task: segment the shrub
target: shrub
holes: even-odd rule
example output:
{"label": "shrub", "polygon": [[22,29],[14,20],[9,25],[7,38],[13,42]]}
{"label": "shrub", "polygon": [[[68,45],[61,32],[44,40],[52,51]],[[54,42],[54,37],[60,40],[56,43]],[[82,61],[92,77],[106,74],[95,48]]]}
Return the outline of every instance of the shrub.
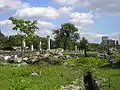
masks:
{"label": "shrub", "polygon": [[107,63],[107,60],[98,58],[90,57],[83,58],[85,57],[81,58],[79,58],[75,60],[76,64],[84,64],[88,65],[99,66],[103,64]]}

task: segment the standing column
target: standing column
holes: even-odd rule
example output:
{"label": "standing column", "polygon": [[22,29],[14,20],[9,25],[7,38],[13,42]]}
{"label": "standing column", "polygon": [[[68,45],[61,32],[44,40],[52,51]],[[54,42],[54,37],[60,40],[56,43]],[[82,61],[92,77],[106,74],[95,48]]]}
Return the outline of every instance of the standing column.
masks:
{"label": "standing column", "polygon": [[41,41],[40,40],[39,47],[40,52],[42,49],[41,45]]}
{"label": "standing column", "polygon": [[77,46],[75,46],[75,51],[77,51]]}
{"label": "standing column", "polygon": [[50,36],[47,36],[48,44],[48,46],[47,50],[50,50]]}
{"label": "standing column", "polygon": [[23,51],[24,51],[26,47],[26,43],[24,38],[22,42],[22,47]]}
{"label": "standing column", "polygon": [[33,43],[31,46],[31,51],[33,51],[34,50]]}

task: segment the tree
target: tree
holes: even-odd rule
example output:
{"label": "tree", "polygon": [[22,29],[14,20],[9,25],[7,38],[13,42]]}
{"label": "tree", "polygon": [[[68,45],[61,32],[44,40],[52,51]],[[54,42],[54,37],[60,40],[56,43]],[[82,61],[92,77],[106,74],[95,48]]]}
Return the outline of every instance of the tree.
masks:
{"label": "tree", "polygon": [[7,42],[8,46],[21,46],[22,42],[22,35],[18,34],[19,35],[13,35],[9,36]]}
{"label": "tree", "polygon": [[79,34],[77,33],[78,29],[79,28],[76,28],[73,24],[69,23],[66,23],[62,25],[61,26],[60,28],[53,31],[53,33],[55,36],[55,43],[57,48],[60,47],[65,49],[63,50],[69,49],[70,49],[70,48],[72,44],[70,44],[76,42],[79,38]]}
{"label": "tree", "polygon": [[97,51],[99,48],[99,44],[95,43],[89,43],[89,48],[90,46],[89,50],[93,51]]}
{"label": "tree", "polygon": [[19,31],[25,35],[23,36],[27,39],[29,39],[27,40],[31,42],[33,38],[36,31],[36,30],[40,30],[39,29],[37,26],[37,21],[36,20],[32,21],[28,20],[19,19],[12,17],[11,17],[8,19],[12,21],[12,22],[15,26],[14,25],[13,30]]}
{"label": "tree", "polygon": [[88,42],[87,38],[86,40],[84,36],[80,42],[80,47],[83,51],[84,49],[84,55],[87,56],[88,56],[87,53]]}

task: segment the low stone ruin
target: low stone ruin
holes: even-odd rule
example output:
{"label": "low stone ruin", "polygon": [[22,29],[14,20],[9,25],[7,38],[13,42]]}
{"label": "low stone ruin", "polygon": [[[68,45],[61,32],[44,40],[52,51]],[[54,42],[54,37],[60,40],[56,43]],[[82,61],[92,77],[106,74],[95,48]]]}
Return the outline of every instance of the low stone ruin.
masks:
{"label": "low stone ruin", "polygon": [[52,49],[47,51],[47,53],[54,55],[62,55],[60,56],[64,55],[62,54],[64,51],[64,49],[60,48],[56,49]]}
{"label": "low stone ruin", "polygon": [[7,61],[10,63],[21,63],[22,62],[22,58],[21,58],[16,55],[6,56],[0,55],[0,60]]}

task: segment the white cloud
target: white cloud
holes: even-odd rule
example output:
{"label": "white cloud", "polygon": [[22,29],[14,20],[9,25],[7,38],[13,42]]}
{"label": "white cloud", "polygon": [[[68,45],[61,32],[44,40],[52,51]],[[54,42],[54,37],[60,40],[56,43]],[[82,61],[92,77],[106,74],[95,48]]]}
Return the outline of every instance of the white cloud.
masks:
{"label": "white cloud", "polygon": [[19,34],[18,33],[18,32],[13,30],[7,31],[5,30],[1,32],[6,36],[15,35]]}
{"label": "white cloud", "polygon": [[80,0],[52,0],[55,2],[61,5],[71,5],[75,4]]}
{"label": "white cloud", "polygon": [[[38,24],[38,26],[42,29],[51,29],[55,27],[55,25],[49,22],[44,21],[40,21],[39,19]],[[2,20],[4,21],[0,21],[0,26],[4,27],[4,26],[8,27],[6,26],[13,26],[12,21],[8,20]]]}
{"label": "white cloud", "polygon": [[55,8],[50,7],[44,8],[46,7],[30,7],[32,8],[28,7],[30,8],[21,9],[16,12],[14,16],[16,17],[25,18],[35,18],[33,17],[38,18],[42,18],[53,19],[57,19],[55,18],[59,16],[59,15]]}
{"label": "white cloud", "polygon": [[32,18],[47,19],[55,19],[61,16],[68,15],[72,10],[72,8],[70,7],[63,7],[58,9],[51,7],[29,7],[27,8],[19,9],[13,16],[21,18]]}
{"label": "white cloud", "polygon": [[120,0],[90,0],[92,1],[87,0],[88,5],[85,6],[89,8],[90,8],[91,11],[100,13],[105,14],[115,14],[120,13]]}
{"label": "white cloud", "polygon": [[88,12],[89,13],[84,13],[74,12],[76,13],[71,13],[69,22],[73,23],[73,24],[82,26],[89,25],[94,23],[93,19],[93,15]]}
{"label": "white cloud", "polygon": [[45,37],[49,36],[53,39],[54,39],[54,35],[51,33],[53,33],[52,30],[43,30],[45,29],[38,31],[37,34],[43,37]]}
{"label": "white cloud", "polygon": [[51,36],[52,40],[54,37],[53,33],[52,35],[53,32],[52,31],[56,26],[53,24],[49,22],[43,21],[38,21],[38,25],[40,28],[40,30],[36,33],[39,35],[43,37],[47,37],[48,35]]}
{"label": "white cloud", "polygon": [[40,28],[40,30],[45,29],[51,29],[55,28],[55,25],[49,22],[43,21],[38,21],[38,25]]}
{"label": "white cloud", "polygon": [[12,22],[9,20],[2,20],[4,21],[0,21],[0,26],[12,26]]}
{"label": "white cloud", "polygon": [[73,9],[72,7],[62,7],[58,9],[59,16],[69,15]]}
{"label": "white cloud", "polygon": [[103,14],[107,15],[105,14],[111,14],[109,15],[113,14],[111,15],[120,14],[120,0],[53,0],[56,2],[61,5],[71,5],[75,7],[79,7],[82,8],[80,7],[87,8],[91,11],[95,13]]}
{"label": "white cloud", "polygon": [[22,4],[21,0],[0,0],[0,11],[8,10],[12,10],[20,8]]}

